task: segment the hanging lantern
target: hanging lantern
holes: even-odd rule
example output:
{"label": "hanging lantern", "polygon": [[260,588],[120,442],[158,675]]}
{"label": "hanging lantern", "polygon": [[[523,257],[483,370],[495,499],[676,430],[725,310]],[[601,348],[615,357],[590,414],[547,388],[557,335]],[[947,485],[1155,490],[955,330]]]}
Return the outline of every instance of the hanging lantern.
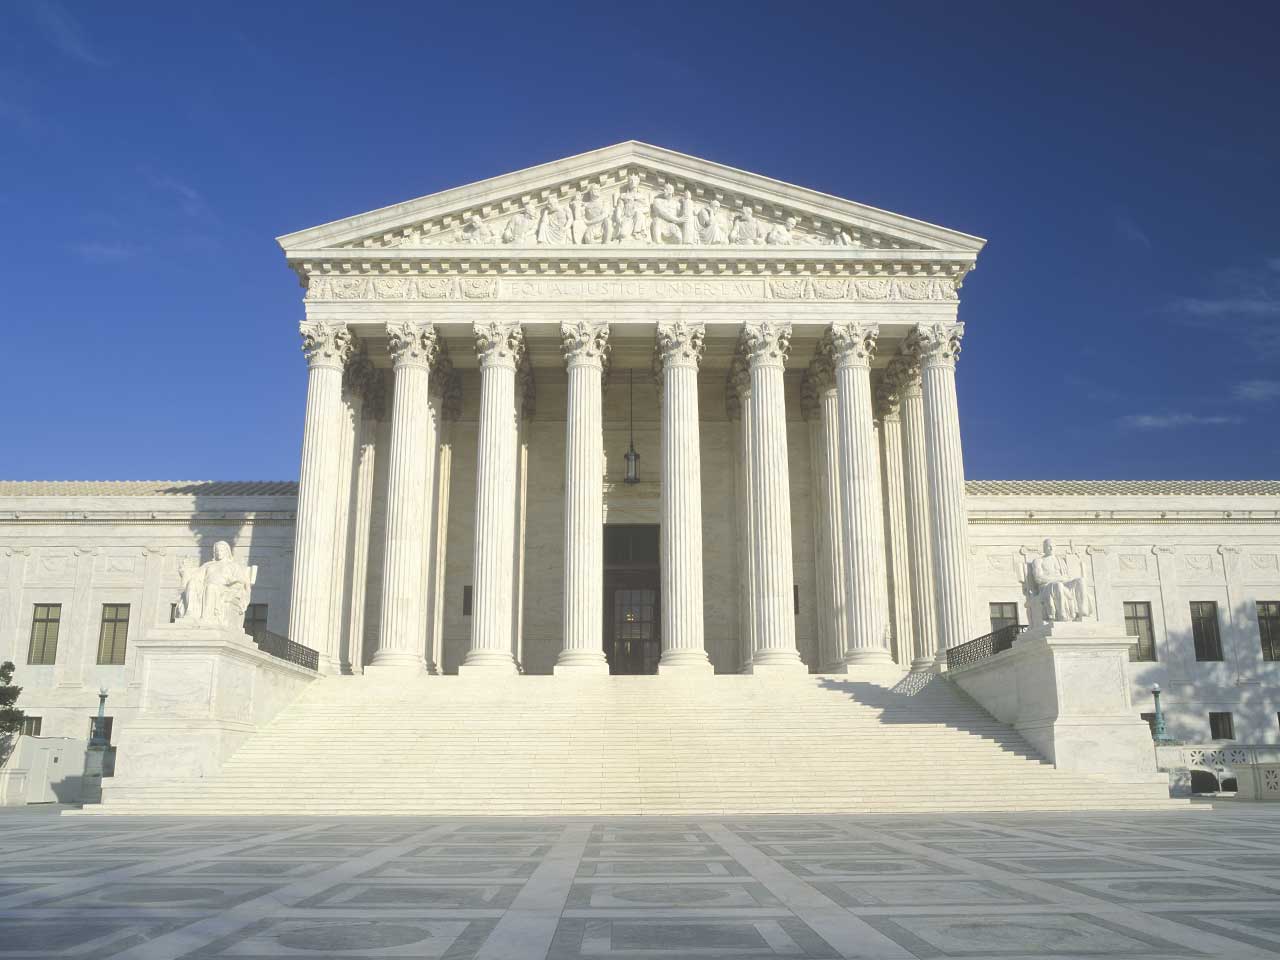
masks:
{"label": "hanging lantern", "polygon": [[629,448],[624,457],[625,463],[625,471],[624,482],[630,484],[639,483],[638,464],[640,456],[635,449],[634,442],[634,409],[633,370],[629,370],[629,419],[630,431]]}

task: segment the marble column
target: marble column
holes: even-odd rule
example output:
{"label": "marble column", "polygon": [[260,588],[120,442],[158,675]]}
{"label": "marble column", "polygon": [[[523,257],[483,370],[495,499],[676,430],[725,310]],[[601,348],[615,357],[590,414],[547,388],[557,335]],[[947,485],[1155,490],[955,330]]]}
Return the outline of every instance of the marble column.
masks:
{"label": "marble column", "polygon": [[364,669],[366,612],[373,495],[376,464],[376,441],[379,421],[385,417],[386,394],[384,370],[374,369],[365,384],[360,413],[359,433],[356,444],[353,484],[352,508],[354,515],[352,530],[350,605],[348,613],[347,642],[342,654],[344,672],[362,673]]}
{"label": "marble column", "polygon": [[752,449],[753,439],[751,401],[751,375],[744,358],[738,354],[730,370],[727,386],[727,403],[730,419],[738,422],[737,441],[737,469],[735,479],[735,499],[738,507],[739,563],[739,670],[747,673],[755,650],[756,632],[755,612],[758,597],[754,551],[755,523],[753,518],[754,502],[752,494]]}
{"label": "marble column", "polygon": [[892,379],[886,376],[881,380],[876,396],[880,427],[882,492],[887,552],[889,619],[898,664],[906,668],[913,659],[913,626],[911,616],[911,596],[909,564],[907,558],[907,529],[901,412],[899,395]]}
{"label": "marble column", "polygon": [[908,355],[900,355],[891,362],[887,373],[899,398],[902,428],[903,480],[907,538],[906,555],[908,561],[911,596],[911,620],[914,640],[911,669],[925,669],[934,665],[938,648],[935,603],[932,572],[932,549],[925,421],[918,363]]}
{"label": "marble column", "polygon": [[840,321],[831,325],[830,342],[835,371],[839,432],[839,475],[841,507],[846,535],[844,539],[847,583],[845,592],[848,615],[848,642],[844,660],[847,666],[888,666],[893,664],[885,642],[885,625],[881,614],[884,577],[883,525],[879,495],[878,464],[870,385],[870,368],[879,331],[878,325],[852,321]]}
{"label": "marble column", "polygon": [[512,614],[514,585],[514,557],[517,439],[514,418],[517,368],[524,350],[523,333],[518,323],[482,322],[473,325],[480,364],[481,393],[477,451],[477,487],[474,529],[473,600],[470,646],[459,672],[463,674],[483,671],[514,674]]}
{"label": "marble column", "polygon": [[438,335],[431,324],[411,322],[387,323],[388,348],[392,358],[394,375],[382,587],[382,612],[377,649],[366,672],[400,671],[418,673],[426,670],[421,633],[423,621],[423,545],[427,532],[425,494],[430,488],[427,423],[429,416],[430,371],[439,349]]}
{"label": "marble column", "polygon": [[963,324],[947,322],[919,323],[908,339],[908,348],[919,356],[925,419],[932,542],[932,566],[936,597],[938,645],[935,655],[940,664],[945,658],[945,650],[974,638],[970,614],[971,597],[964,472],[955,384],[955,365],[959,354]]}
{"label": "marble column", "polygon": [[677,320],[657,323],[657,364],[661,388],[662,469],[661,474],[661,528],[662,652],[658,668],[660,673],[678,670],[712,671],[704,642],[701,484],[698,396],[698,372],[703,352],[705,325]]}
{"label": "marble column", "polygon": [[791,325],[766,321],[744,325],[741,344],[751,376],[751,489],[754,561],[756,586],[755,611],[755,642],[750,671],[754,673],[780,670],[806,672],[796,648],[790,488],[784,388],[785,364],[790,347]]}
{"label": "marble column", "polygon": [[326,656],[321,670],[334,673],[338,668],[327,646],[330,618],[330,600],[333,589],[333,558],[339,489],[339,470],[337,459],[343,402],[342,387],[344,366],[354,350],[354,340],[344,324],[305,320],[300,326],[309,370],[303,443],[296,515],[294,558],[288,636],[295,642],[321,650]]}
{"label": "marble column", "polygon": [[421,606],[417,631],[426,668],[431,673],[439,672],[439,661],[435,656],[436,640],[434,633],[434,593],[438,512],[435,499],[438,491],[439,451],[443,417],[443,398],[446,386],[453,377],[453,368],[445,346],[442,342],[431,368],[428,401],[422,426],[424,434],[423,445],[427,465],[425,475],[428,479],[422,493],[424,517],[423,526],[424,534],[419,549],[421,553]]}
{"label": "marble column", "polygon": [[829,655],[821,665],[823,670],[829,670],[842,661],[849,647],[849,613],[846,596],[848,581],[846,534],[841,496],[839,403],[830,340],[825,340],[808,371],[816,396],[820,429],[819,454],[816,463],[820,476],[819,499],[821,510],[818,538],[821,544],[821,565],[818,573],[824,585],[823,591],[829,598],[827,618],[830,635]]}
{"label": "marble column", "polygon": [[430,604],[431,661],[443,672],[443,631],[452,464],[452,446],[454,425],[460,417],[462,401],[462,384],[460,375],[453,370],[444,386],[441,410],[433,502],[435,517],[432,569],[433,573]]}
{"label": "marble column", "polygon": [[608,674],[608,665],[603,652],[603,485],[604,481],[602,388],[609,329],[608,324],[578,322],[561,324],[561,336],[568,378],[566,428],[563,629],[562,647],[554,668],[555,673]]}

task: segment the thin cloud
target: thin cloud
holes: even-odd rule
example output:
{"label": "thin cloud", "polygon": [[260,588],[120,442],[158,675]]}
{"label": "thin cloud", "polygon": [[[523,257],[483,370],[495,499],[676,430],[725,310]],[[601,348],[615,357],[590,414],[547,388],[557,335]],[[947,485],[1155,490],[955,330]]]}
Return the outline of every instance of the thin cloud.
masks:
{"label": "thin cloud", "polygon": [[1121,417],[1117,422],[1123,429],[1146,430],[1161,430],[1192,426],[1211,426],[1232,424],[1242,422],[1240,417],[1216,415],[1199,415],[1187,413],[1169,413],[1167,414],[1134,414]]}
{"label": "thin cloud", "polygon": [[1241,381],[1233,388],[1233,395],[1235,399],[1245,402],[1254,403],[1265,403],[1273,400],[1280,399],[1280,381],[1263,379]]}
{"label": "thin cloud", "polygon": [[1190,326],[1234,333],[1262,357],[1280,356],[1280,257],[1270,257],[1253,266],[1231,268],[1219,273],[1215,282],[1217,294],[1209,296],[1185,296],[1176,298],[1166,305],[1166,311],[1178,321]]}
{"label": "thin cloud", "polygon": [[154,188],[175,198],[181,211],[188,217],[206,219],[212,215],[211,207],[202,193],[192,186],[169,175],[148,172],[147,176]]}
{"label": "thin cloud", "polygon": [[140,248],[126,243],[115,241],[88,241],[74,244],[71,249],[85,261],[94,264],[116,264],[134,259],[142,252]]}
{"label": "thin cloud", "polygon": [[1136,222],[1132,217],[1123,213],[1117,215],[1114,219],[1114,227],[1118,236],[1125,241],[1149,250],[1152,248],[1152,242],[1149,236]]}
{"label": "thin cloud", "polygon": [[50,43],[66,56],[90,65],[103,66],[108,62],[93,49],[86,32],[77,18],[55,0],[29,0],[27,7],[35,24]]}

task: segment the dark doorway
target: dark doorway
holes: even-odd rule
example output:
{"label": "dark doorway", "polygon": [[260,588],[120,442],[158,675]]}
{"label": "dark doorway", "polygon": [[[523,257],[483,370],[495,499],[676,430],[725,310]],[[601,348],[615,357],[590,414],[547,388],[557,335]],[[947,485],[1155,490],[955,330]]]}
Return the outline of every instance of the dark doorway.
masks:
{"label": "dark doorway", "polygon": [[659,527],[655,525],[606,525],[604,543],[604,651],[612,674],[656,674],[661,649]]}

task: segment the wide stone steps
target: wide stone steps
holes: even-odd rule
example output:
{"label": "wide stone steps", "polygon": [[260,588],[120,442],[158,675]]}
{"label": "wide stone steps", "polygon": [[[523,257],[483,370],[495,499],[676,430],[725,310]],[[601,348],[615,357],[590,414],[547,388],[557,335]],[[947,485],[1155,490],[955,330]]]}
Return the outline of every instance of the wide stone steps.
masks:
{"label": "wide stone steps", "polygon": [[394,683],[362,677],[321,679],[232,756],[209,780],[109,786],[100,813],[388,815],[723,815],[877,811],[1137,809],[1171,805],[1165,788],[1153,783],[1117,783],[1062,773],[1043,761],[1013,730],[999,723],[943,679],[914,675],[877,682],[814,676],[773,679],[754,677],[422,678]]}

